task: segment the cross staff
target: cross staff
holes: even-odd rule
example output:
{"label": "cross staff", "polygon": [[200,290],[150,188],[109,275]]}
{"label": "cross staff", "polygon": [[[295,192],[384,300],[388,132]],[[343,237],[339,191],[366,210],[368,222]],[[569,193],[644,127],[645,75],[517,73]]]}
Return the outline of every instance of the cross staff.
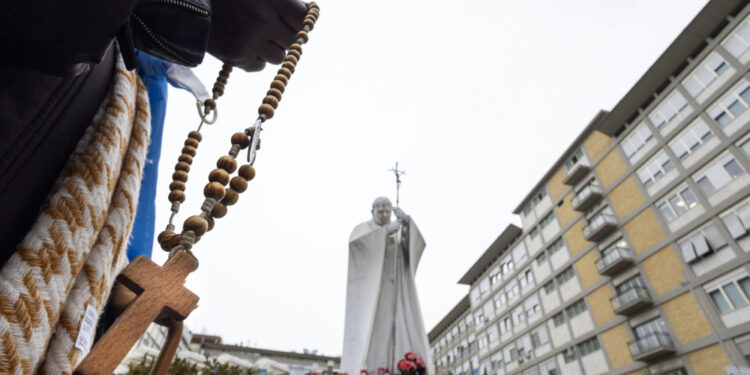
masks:
{"label": "cross staff", "polygon": [[161,267],[144,256],[137,256],[116,279],[138,296],[97,343],[92,350],[75,371],[76,374],[112,374],[117,366],[151,323],[163,314],[177,322],[184,320],[197,305],[199,297],[183,286],[183,284],[188,274],[197,268],[197,259],[183,251],[178,251]]}
{"label": "cross staff", "polygon": [[397,192],[396,201],[396,205],[398,208],[399,204],[399,199],[400,187],[401,181],[400,176],[406,174],[406,172],[398,169],[398,162],[396,162],[395,167],[388,171],[393,172],[396,178]]}

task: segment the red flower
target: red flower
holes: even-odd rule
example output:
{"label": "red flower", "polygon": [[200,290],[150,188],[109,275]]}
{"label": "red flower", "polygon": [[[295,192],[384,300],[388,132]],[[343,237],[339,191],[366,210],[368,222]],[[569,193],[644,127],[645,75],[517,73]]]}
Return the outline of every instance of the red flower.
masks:
{"label": "red flower", "polygon": [[404,355],[404,358],[409,361],[413,361],[416,362],[419,358],[417,354],[413,352],[409,352]]}
{"label": "red flower", "polygon": [[403,359],[399,361],[397,366],[399,371],[404,375],[413,374],[413,372],[417,370],[417,366],[414,362]]}
{"label": "red flower", "polygon": [[421,358],[417,357],[416,364],[417,370],[423,372],[424,372],[425,368],[425,366],[424,362]]}

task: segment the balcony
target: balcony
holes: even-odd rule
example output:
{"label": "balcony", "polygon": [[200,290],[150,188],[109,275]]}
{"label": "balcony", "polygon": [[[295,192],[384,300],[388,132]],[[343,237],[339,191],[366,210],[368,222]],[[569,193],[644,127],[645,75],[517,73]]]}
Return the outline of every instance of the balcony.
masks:
{"label": "balcony", "polygon": [[612,298],[611,301],[614,313],[620,315],[629,315],[651,305],[653,301],[646,289],[641,287],[636,286],[631,288],[624,292]]}
{"label": "balcony", "polygon": [[638,361],[646,361],[658,358],[675,352],[675,347],[668,333],[656,332],[650,335],[629,343],[628,344],[632,359]]}
{"label": "balcony", "polygon": [[588,174],[590,170],[590,166],[588,162],[584,160],[579,160],[572,168],[568,170],[566,177],[563,179],[563,183],[570,186],[574,186],[579,182]]}
{"label": "balcony", "polygon": [[615,274],[624,268],[630,265],[634,262],[633,254],[629,248],[617,245],[604,251],[608,254],[596,261],[596,266],[600,274],[610,276]]}
{"label": "balcony", "polygon": [[593,217],[583,229],[584,238],[588,241],[598,241],[604,238],[614,230],[617,228],[617,220],[614,215],[607,213],[600,213]]}
{"label": "balcony", "polygon": [[581,212],[585,211],[589,209],[595,205],[600,200],[603,195],[602,189],[597,185],[588,185],[585,187],[574,196],[571,203],[574,210]]}

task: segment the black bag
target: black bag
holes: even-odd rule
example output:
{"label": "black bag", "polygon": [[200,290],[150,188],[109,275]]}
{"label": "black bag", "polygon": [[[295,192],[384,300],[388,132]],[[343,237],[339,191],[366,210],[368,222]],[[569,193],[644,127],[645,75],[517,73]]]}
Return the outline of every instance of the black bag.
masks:
{"label": "black bag", "polygon": [[118,38],[126,65],[131,71],[136,65],[134,48],[166,61],[193,68],[202,62],[207,46],[211,17],[211,9],[210,0],[139,0],[128,23],[119,31]]}

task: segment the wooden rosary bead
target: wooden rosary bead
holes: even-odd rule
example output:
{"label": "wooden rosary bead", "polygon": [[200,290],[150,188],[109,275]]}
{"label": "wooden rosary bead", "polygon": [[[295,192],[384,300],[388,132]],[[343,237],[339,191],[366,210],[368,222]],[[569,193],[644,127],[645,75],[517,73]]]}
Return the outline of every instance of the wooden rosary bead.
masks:
{"label": "wooden rosary bead", "polygon": [[308,9],[314,9],[319,10],[319,7],[316,2],[313,1],[306,4]]}
{"label": "wooden rosary bead", "polygon": [[209,181],[212,182],[217,182],[224,186],[229,182],[230,176],[229,178],[229,174],[226,170],[219,168],[212,170],[209,175]]}
{"label": "wooden rosary bead", "polygon": [[289,50],[298,52],[301,56],[302,52],[302,47],[300,43],[293,43],[289,48]]}
{"label": "wooden rosary bead", "polygon": [[218,201],[222,199],[225,195],[225,190],[223,185],[218,182],[209,182],[204,189],[204,196],[207,198],[212,198]]}
{"label": "wooden rosary bead", "polygon": [[241,132],[237,132],[232,135],[231,140],[231,142],[234,146],[235,144],[240,146],[240,149],[244,149],[248,147],[250,143],[250,139],[249,138],[246,134]]}
{"label": "wooden rosary bead", "polygon": [[285,62],[289,62],[295,65],[299,62],[299,59],[295,56],[291,54],[288,54],[285,58]]}
{"label": "wooden rosary bead", "polygon": [[277,98],[280,101],[282,97],[282,93],[280,90],[273,88],[272,88],[267,91],[267,95],[273,96]]}
{"label": "wooden rosary bead", "polygon": [[224,204],[220,202],[216,202],[211,212],[211,216],[215,218],[221,218],[225,216],[227,212],[227,208]]}
{"label": "wooden rosary bead", "polygon": [[259,115],[264,115],[265,119],[269,119],[273,117],[274,113],[274,109],[271,105],[267,104],[264,103],[259,107],[258,112]]}
{"label": "wooden rosary bead", "polygon": [[178,181],[187,182],[188,178],[188,174],[184,171],[180,170],[178,170],[173,173],[172,178],[173,180]]}
{"label": "wooden rosary bead", "polygon": [[294,50],[291,50],[287,51],[288,58],[288,56],[294,56],[298,61],[301,57],[301,52]]}
{"label": "wooden rosary bead", "polygon": [[199,143],[196,139],[192,138],[189,138],[184,141],[185,146],[190,146],[197,149],[199,145]]}
{"label": "wooden rosary bead", "polygon": [[247,181],[242,177],[240,176],[236,176],[231,179],[230,183],[230,187],[240,193],[244,192],[247,189],[248,185]]}
{"label": "wooden rosary bead", "polygon": [[298,42],[302,41],[302,43],[307,43],[309,39],[307,32],[303,30],[301,30],[296,34],[296,38]]}
{"label": "wooden rosary bead", "polygon": [[294,62],[286,61],[284,63],[283,61],[282,67],[287,69],[292,73],[294,73],[296,67]]}
{"label": "wooden rosary bead", "polygon": [[303,22],[303,27],[307,27],[311,32],[314,28],[315,22],[315,19],[310,17],[305,17],[304,21]]}
{"label": "wooden rosary bead", "polygon": [[221,203],[225,205],[225,206],[229,206],[233,205],[238,201],[239,197],[239,193],[235,190],[232,188],[230,188],[226,190],[226,192],[225,196],[222,200]]}
{"label": "wooden rosary bead", "polygon": [[215,220],[210,216],[209,216],[205,218],[208,224],[208,228],[207,231],[210,231],[214,228],[215,224]]}
{"label": "wooden rosary bead", "polygon": [[210,98],[204,101],[204,108],[205,112],[216,109],[216,102],[214,99]]}
{"label": "wooden rosary bead", "polygon": [[186,184],[185,183],[181,181],[175,180],[170,183],[169,188],[170,190],[174,190],[185,191],[186,188]]}
{"label": "wooden rosary bead", "polygon": [[271,105],[275,110],[278,107],[279,101],[276,97],[270,95],[266,95],[268,96],[265,96],[262,102],[263,103]]}
{"label": "wooden rosary bead", "polygon": [[278,74],[286,77],[288,83],[288,80],[291,76],[292,75],[292,71],[286,68],[283,67],[278,70]]}
{"label": "wooden rosary bead", "polygon": [[192,146],[184,146],[181,151],[184,154],[191,155],[189,156],[194,157],[196,154],[196,148]]}
{"label": "wooden rosary bead", "polygon": [[208,228],[208,223],[205,218],[198,215],[193,215],[186,219],[183,225],[183,231],[193,231],[198,238],[207,232]]}
{"label": "wooden rosary bead", "polygon": [[270,87],[282,93],[286,90],[285,89],[286,84],[279,80],[274,80],[273,82],[272,80]]}
{"label": "wooden rosary bead", "polygon": [[280,81],[284,86],[288,84],[288,77],[279,73],[279,74],[276,75],[274,79],[276,81]]}
{"label": "wooden rosary bead", "polygon": [[170,251],[172,249],[171,244],[173,235],[174,236],[179,236],[171,230],[164,230],[158,235],[157,240],[161,248],[166,251]]}
{"label": "wooden rosary bead", "polygon": [[175,170],[179,170],[187,172],[191,171],[190,170],[190,166],[188,163],[180,161],[175,166]]}
{"label": "wooden rosary bead", "polygon": [[193,160],[191,155],[187,154],[182,154],[178,159],[179,162],[184,162],[190,165],[190,163],[191,165]]}
{"label": "wooden rosary bead", "polygon": [[185,201],[185,194],[183,191],[179,190],[172,190],[168,196],[168,200],[173,203],[177,201],[181,203]]}
{"label": "wooden rosary bead", "polygon": [[202,139],[202,136],[200,132],[196,131],[191,131],[188,135],[189,138],[197,140],[199,143]]}
{"label": "wooden rosary bead", "polygon": [[239,168],[238,175],[242,177],[247,181],[248,181],[252,180],[255,176],[255,171],[254,167],[248,164],[244,165]]}
{"label": "wooden rosary bead", "polygon": [[217,162],[217,167],[225,170],[229,173],[231,174],[232,173],[236,170],[237,166],[236,160],[230,156],[225,155],[221,157],[220,157],[218,161]]}

